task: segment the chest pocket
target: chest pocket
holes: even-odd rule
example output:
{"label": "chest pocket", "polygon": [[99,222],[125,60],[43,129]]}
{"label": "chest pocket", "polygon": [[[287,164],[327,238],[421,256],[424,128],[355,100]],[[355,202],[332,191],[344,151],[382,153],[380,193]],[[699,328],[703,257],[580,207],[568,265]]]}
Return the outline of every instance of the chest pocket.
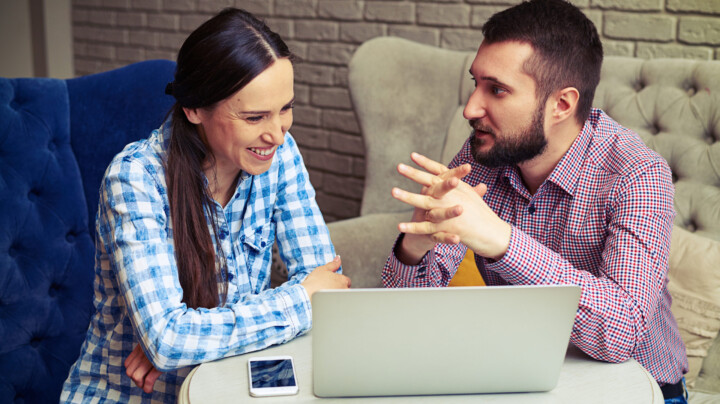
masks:
{"label": "chest pocket", "polygon": [[245,230],[242,239],[245,258],[251,288],[257,293],[263,288],[270,276],[271,263],[272,257],[272,248],[274,243],[275,231],[274,225],[271,221],[267,221],[263,225]]}
{"label": "chest pocket", "polygon": [[243,234],[242,241],[245,247],[246,256],[248,260],[248,265],[252,266],[254,259],[263,255],[263,253],[271,250],[274,240],[274,225],[270,220],[261,225],[246,229]]}

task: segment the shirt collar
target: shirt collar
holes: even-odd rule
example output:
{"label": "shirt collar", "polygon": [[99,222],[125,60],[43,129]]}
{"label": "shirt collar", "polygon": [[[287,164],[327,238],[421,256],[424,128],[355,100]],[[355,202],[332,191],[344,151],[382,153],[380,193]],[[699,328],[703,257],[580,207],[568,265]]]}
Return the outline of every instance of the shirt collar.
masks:
{"label": "shirt collar", "polygon": [[171,132],[172,124],[171,117],[167,117],[169,118],[162,124],[158,130],[158,138],[159,142],[163,145],[163,150],[169,150],[169,144]]}
{"label": "shirt collar", "polygon": [[513,165],[514,166],[504,166],[498,170],[498,176],[496,181],[504,181],[512,187],[517,193],[523,197],[528,200],[532,197],[526,187],[523,181],[519,170],[517,166]]}
{"label": "shirt collar", "polygon": [[588,151],[600,116],[600,110],[593,109],[579,134],[576,138],[571,146],[555,167],[546,181],[552,182],[569,194],[573,195],[581,174],[584,163],[587,158]]}

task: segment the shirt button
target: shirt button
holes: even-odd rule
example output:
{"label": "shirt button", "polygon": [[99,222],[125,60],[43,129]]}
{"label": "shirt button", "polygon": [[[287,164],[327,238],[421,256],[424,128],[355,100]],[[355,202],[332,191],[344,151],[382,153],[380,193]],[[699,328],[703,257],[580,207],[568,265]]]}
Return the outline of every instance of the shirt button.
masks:
{"label": "shirt button", "polygon": [[534,214],[536,210],[535,206],[531,204],[528,208],[528,211],[530,215]]}

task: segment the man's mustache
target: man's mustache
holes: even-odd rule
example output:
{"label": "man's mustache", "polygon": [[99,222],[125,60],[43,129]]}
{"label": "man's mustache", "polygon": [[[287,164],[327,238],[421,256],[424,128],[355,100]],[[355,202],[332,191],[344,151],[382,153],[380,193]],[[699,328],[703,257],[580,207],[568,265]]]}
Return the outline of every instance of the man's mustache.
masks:
{"label": "man's mustache", "polygon": [[470,126],[476,131],[484,132],[488,133],[492,135],[496,135],[495,134],[492,128],[484,124],[480,121],[476,119],[474,119],[469,121]]}

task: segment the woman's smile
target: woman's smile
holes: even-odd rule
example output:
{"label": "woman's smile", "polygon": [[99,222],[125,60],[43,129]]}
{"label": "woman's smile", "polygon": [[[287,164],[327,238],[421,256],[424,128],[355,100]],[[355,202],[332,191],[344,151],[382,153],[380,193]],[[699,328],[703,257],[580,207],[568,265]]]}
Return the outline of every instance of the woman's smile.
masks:
{"label": "woman's smile", "polygon": [[270,160],[273,158],[275,150],[276,150],[277,146],[270,147],[251,147],[247,149],[253,154],[254,154],[257,159],[264,161]]}

